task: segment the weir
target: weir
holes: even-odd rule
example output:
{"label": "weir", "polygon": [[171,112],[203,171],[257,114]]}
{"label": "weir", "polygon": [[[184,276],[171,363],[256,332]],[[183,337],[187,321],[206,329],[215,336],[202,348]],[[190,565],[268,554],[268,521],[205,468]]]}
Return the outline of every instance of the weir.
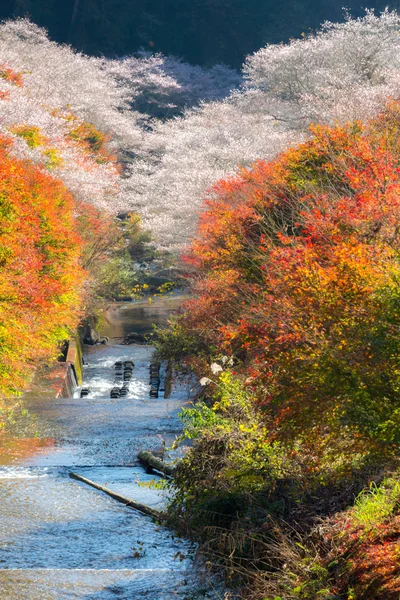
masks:
{"label": "weir", "polygon": [[[132,314],[132,330],[140,314],[141,326],[150,330],[156,312],[158,322],[164,322],[175,305],[166,299],[149,308],[151,316],[146,318],[146,305],[122,304],[113,308],[107,327],[110,343],[106,346],[86,347],[82,385],[76,388],[72,398],[29,397],[26,403],[32,422],[28,427],[26,421],[10,435],[1,439],[0,456],[0,599],[54,600],[75,598],[91,600],[127,599],[218,598],[207,586],[193,563],[195,548],[189,541],[180,539],[161,524],[135,510],[129,509],[102,492],[69,477],[74,472],[121,497],[131,498],[153,509],[155,515],[165,508],[166,491],[147,486],[157,475],[147,473],[137,460],[139,450],[159,451],[164,445],[168,446],[180,431],[179,411],[188,401],[187,384],[175,385],[168,400],[160,390],[158,398],[150,398],[149,372],[153,351],[151,346],[122,344],[128,325],[127,313]],[[115,377],[115,362],[134,362],[128,395],[112,400],[110,393]],[[81,387],[89,389],[90,393],[81,399]]]}

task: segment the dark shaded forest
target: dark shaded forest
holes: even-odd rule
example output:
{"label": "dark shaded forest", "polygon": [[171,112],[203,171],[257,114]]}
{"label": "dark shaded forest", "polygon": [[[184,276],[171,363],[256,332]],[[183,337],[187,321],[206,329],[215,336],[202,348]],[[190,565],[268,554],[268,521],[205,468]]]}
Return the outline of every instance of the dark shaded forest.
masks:
{"label": "dark shaded forest", "polygon": [[[343,2],[336,0],[251,0],[148,0],[45,0],[2,0],[0,7],[0,19],[28,16],[36,23],[47,28],[52,39],[58,42],[68,42],[78,49],[92,55],[120,56],[133,53],[140,48],[179,56],[194,64],[211,65],[221,62],[239,68],[246,55],[269,43],[285,42],[290,38],[316,28],[326,20],[339,21],[344,19]],[[383,0],[369,0],[367,7],[381,11],[387,6],[396,9],[400,3]],[[362,15],[366,4],[357,0],[349,0],[345,3],[353,16]]]}

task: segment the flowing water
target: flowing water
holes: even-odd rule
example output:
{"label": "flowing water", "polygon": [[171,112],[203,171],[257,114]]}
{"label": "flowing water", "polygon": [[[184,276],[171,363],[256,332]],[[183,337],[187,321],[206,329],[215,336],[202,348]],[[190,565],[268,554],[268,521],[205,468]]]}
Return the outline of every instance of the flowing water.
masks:
{"label": "flowing water", "polygon": [[[164,299],[151,306],[130,304],[117,306],[108,313],[109,322],[104,333],[112,338],[109,345],[90,348],[85,354],[84,386],[90,388],[90,396],[81,399],[79,387],[72,399],[49,399],[45,396],[26,399],[30,422],[27,426],[25,415],[19,431],[16,422],[13,435],[3,439],[0,449],[0,600],[118,599],[122,600],[145,599],[152,600],[214,598],[219,596],[208,589],[193,562],[195,548],[149,518],[116,502],[101,492],[69,478],[71,470],[124,495],[159,509],[165,504],[165,492],[145,484],[156,477],[148,474],[137,462],[136,456],[139,449],[158,451],[164,443],[169,444],[180,431],[178,412],[188,400],[187,384],[174,385],[171,399],[149,397],[149,366],[153,350],[150,346],[121,345],[121,337],[133,330],[143,332],[151,330],[151,322],[162,322],[174,306]],[[128,397],[111,400],[109,391],[113,386],[116,361],[132,360],[135,364]]]}

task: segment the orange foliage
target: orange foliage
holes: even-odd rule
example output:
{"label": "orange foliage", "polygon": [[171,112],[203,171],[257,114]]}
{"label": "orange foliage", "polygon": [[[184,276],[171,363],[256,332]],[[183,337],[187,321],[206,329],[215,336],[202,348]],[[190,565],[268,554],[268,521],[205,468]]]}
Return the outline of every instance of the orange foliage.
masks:
{"label": "orange foliage", "polygon": [[18,392],[25,384],[38,360],[52,358],[56,353],[56,343],[68,336],[69,330],[78,324],[80,316],[80,299],[84,273],[80,265],[81,242],[77,235],[74,213],[75,205],[72,197],[61,183],[28,162],[19,160],[6,153],[9,143],[3,136],[0,140],[0,369],[0,395],[5,395]]}
{"label": "orange foliage", "polygon": [[3,64],[0,64],[0,78],[10,83],[19,87],[22,87],[23,84],[22,73],[18,72],[7,66]]}
{"label": "orange foliage", "polygon": [[56,440],[52,438],[17,438],[13,436],[9,436],[4,430],[0,430],[0,440],[1,444],[0,451],[0,466],[8,465],[15,461],[32,457],[39,453],[52,453],[56,445]]}
{"label": "orange foliage", "polygon": [[232,354],[241,364],[241,372],[256,395],[269,423],[272,437],[293,434],[310,436],[315,428],[343,432],[394,448],[400,439],[398,388],[400,383],[400,295],[398,291],[400,236],[400,145],[400,106],[394,102],[385,113],[365,127],[358,123],[340,127],[314,127],[312,139],[269,163],[261,161],[234,178],[218,183],[202,217],[198,236],[184,260],[194,268],[193,283],[194,298],[188,302],[182,324],[192,336],[195,331],[213,351]]}
{"label": "orange foliage", "polygon": [[340,595],[351,589],[353,593],[348,597],[366,600],[398,600],[400,593],[400,516],[395,514],[390,516],[386,521],[366,530],[363,526],[355,526],[349,518],[349,510],[331,519],[327,534],[328,539],[334,542],[335,563],[337,572],[335,578],[334,593]]}
{"label": "orange foliage", "polygon": [[399,559],[400,551],[400,535],[399,518],[397,518],[391,528],[385,527],[386,531],[381,533],[376,539],[363,543],[352,559],[350,564],[352,579],[354,577],[355,589],[359,588],[364,600],[397,600],[400,595],[400,563]]}

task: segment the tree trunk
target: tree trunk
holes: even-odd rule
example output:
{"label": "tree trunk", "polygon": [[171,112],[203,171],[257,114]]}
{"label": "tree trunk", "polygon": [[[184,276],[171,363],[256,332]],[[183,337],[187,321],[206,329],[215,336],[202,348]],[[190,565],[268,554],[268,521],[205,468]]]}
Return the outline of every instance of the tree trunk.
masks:
{"label": "tree trunk", "polygon": [[167,476],[172,477],[174,473],[174,467],[166,464],[163,461],[156,457],[151,453],[147,451],[140,451],[137,457],[146,467],[154,469],[158,471]]}
{"label": "tree trunk", "polygon": [[151,517],[157,521],[166,521],[166,515],[160,511],[149,507],[148,506],[127,498],[117,493],[78,474],[71,472],[68,477],[84,483],[101,491],[105,493],[117,501],[123,504],[128,507],[136,510],[142,513]]}

